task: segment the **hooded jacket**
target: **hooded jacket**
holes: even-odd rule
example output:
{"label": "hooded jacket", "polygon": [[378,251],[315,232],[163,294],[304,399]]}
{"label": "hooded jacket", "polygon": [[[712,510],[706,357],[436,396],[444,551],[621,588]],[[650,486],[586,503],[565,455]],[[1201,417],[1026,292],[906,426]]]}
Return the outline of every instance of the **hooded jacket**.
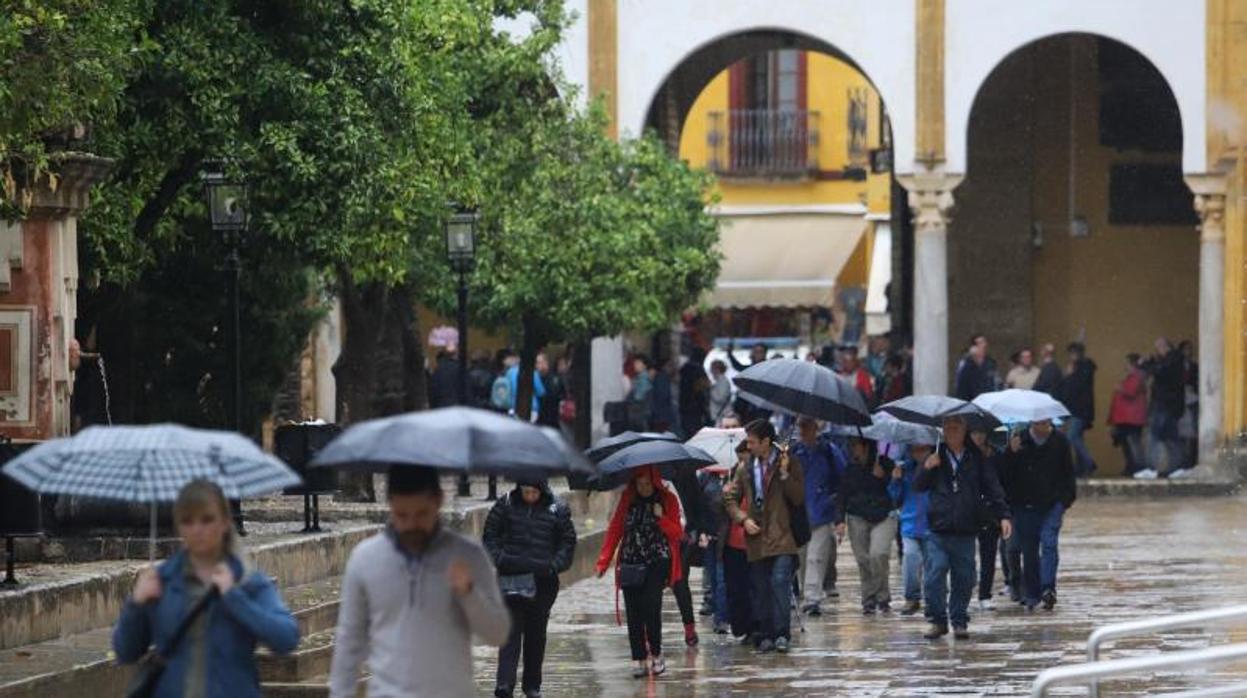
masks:
{"label": "hooded jacket", "polygon": [[668,578],[668,585],[673,585],[682,578],[680,547],[683,531],[679,499],[665,484],[658,469],[652,465],[633,469],[632,481],[622,490],[619,501],[606,531],[596,567],[598,574],[603,574],[615,559],[616,575],[616,587],[618,590],[618,564],[616,553],[624,535],[624,523],[628,511],[637,495],[634,482],[641,473],[648,474],[662,505],[663,514],[657,523],[668,543],[671,554],[671,568]]}
{"label": "hooded jacket", "polygon": [[546,485],[540,485],[541,494],[536,504],[530,505],[524,502],[519,486],[495,502],[485,522],[482,542],[500,575],[533,574],[540,577],[555,576],[571,567],[577,539],[569,508],[565,502],[555,496]]}

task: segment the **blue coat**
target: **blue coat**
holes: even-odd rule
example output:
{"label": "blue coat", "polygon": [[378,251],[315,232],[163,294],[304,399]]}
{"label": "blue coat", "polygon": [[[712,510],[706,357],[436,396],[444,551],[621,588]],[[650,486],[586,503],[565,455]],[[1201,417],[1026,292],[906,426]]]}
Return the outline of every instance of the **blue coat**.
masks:
{"label": "blue coat", "polygon": [[[294,651],[300,639],[297,624],[282,602],[274,585],[264,574],[252,571],[246,578],[236,583],[229,592],[210,602],[204,612],[209,620],[205,640],[207,647],[205,673],[207,698],[261,698],[260,682],[254,654],[257,640],[281,655]],[[157,567],[163,591],[158,601],[142,605],[127,601],[113,633],[112,644],[119,663],[133,663],[142,657],[153,644],[164,645],[190,608],[183,568],[186,554],[183,550]],[[184,693],[185,675],[190,665],[192,644],[188,633],[174,651],[156,689],[156,698],[176,698]],[[243,570],[239,561],[231,556],[229,563],[237,580]]]}
{"label": "blue coat", "polygon": [[907,457],[899,463],[903,473],[901,478],[891,480],[888,489],[893,501],[901,506],[900,518],[901,534],[903,538],[925,539],[929,533],[928,516],[929,496],[927,492],[914,491],[913,484],[918,472],[919,464]]}
{"label": "blue coat", "polygon": [[816,527],[834,522],[836,518],[835,496],[839,493],[841,478],[846,467],[846,459],[842,451],[828,439],[820,437],[812,450],[799,440],[794,441],[790,450],[800,461],[804,478],[805,496],[805,504],[810,525]]}

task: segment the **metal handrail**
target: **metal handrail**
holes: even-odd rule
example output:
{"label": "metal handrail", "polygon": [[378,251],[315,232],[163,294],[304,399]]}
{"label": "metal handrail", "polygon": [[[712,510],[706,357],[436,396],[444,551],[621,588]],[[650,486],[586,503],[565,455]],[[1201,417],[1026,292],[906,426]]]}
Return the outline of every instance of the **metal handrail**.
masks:
{"label": "metal handrail", "polygon": [[1239,697],[1247,695],[1247,683],[1239,683],[1233,685],[1162,694],[1153,698],[1208,698]]}
{"label": "metal handrail", "polygon": [[[1087,654],[1089,662],[1099,661],[1101,648],[1104,643],[1111,640],[1163,630],[1206,625],[1210,623],[1247,619],[1247,604],[1179,614],[1143,620],[1131,621],[1104,626],[1093,630],[1087,642]],[[1098,698],[1098,687],[1093,679],[1088,685],[1090,698]]]}
{"label": "metal handrail", "polygon": [[1049,668],[1038,675],[1032,685],[1031,698],[1042,698],[1048,695],[1049,689],[1057,685],[1076,684],[1094,680],[1116,677],[1149,670],[1173,668],[1183,666],[1223,663],[1247,659],[1247,642],[1214,647],[1111,660]]}

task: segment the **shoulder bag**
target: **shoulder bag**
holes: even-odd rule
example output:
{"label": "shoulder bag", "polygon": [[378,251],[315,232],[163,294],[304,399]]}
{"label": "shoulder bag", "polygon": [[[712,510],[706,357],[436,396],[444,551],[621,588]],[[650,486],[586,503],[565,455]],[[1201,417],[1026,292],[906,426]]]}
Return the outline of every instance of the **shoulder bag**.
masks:
{"label": "shoulder bag", "polygon": [[152,698],[155,694],[158,683],[168,663],[168,658],[174,651],[195,620],[207,607],[212,600],[218,596],[218,590],[214,585],[192,608],[187,615],[179,624],[166,645],[162,648],[155,648],[147,653],[138,663],[125,694],[127,698]]}

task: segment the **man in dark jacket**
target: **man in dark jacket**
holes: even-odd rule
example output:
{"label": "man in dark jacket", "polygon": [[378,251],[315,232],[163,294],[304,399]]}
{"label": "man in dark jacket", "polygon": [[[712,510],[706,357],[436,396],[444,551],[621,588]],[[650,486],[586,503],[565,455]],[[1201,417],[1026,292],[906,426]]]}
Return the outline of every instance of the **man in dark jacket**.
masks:
{"label": "man in dark jacket", "polygon": [[[1167,338],[1158,338],[1155,343],[1155,353],[1141,365],[1152,377],[1148,421],[1149,458],[1153,469],[1158,473],[1168,473],[1182,467],[1182,451],[1178,423],[1185,409],[1185,379],[1182,354],[1174,349]],[[1161,454],[1167,454],[1167,470],[1161,470]]]}
{"label": "man in dark jacket", "polygon": [[482,542],[497,569],[505,601],[512,614],[511,632],[506,644],[500,649],[496,679],[495,696],[509,698],[513,695],[521,651],[524,662],[522,689],[526,697],[541,696],[542,672],[549,614],[559,591],[559,574],[571,567],[577,539],[569,508],[566,503],[554,495],[543,480],[521,481],[513,491],[497,500],[487,517]]}
{"label": "man in dark jacket", "polygon": [[1055,359],[1055,347],[1050,343],[1044,345],[1041,349],[1040,373],[1032,389],[1053,396],[1058,393],[1063,377],[1062,371]]}
{"label": "man in dark jacket", "polygon": [[678,396],[680,427],[687,438],[691,438],[702,428],[708,425],[709,413],[710,388],[711,384],[704,365],[707,353],[699,347],[694,347],[691,352],[689,358],[679,370],[679,392]]}
{"label": "man in dark jacket", "polygon": [[1077,460],[1076,474],[1080,477],[1087,477],[1096,470],[1096,465],[1083,438],[1084,431],[1091,428],[1094,423],[1094,377],[1097,368],[1095,362],[1087,358],[1084,345],[1078,342],[1074,342],[1068,345],[1069,368],[1059,388],[1057,397],[1071,413],[1067,423],[1068,427],[1068,439],[1074,450]]}
{"label": "man in dark jacket", "polygon": [[821,602],[829,596],[835,596],[837,541],[834,530],[837,516],[835,499],[839,493],[841,477],[846,467],[846,459],[842,451],[828,439],[819,435],[817,419],[802,416],[796,421],[800,438],[791,445],[791,452],[801,463],[804,476],[806,510],[811,530],[811,538],[805,550],[803,583],[804,591],[803,612],[812,616],[821,616]]}
{"label": "man in dark jacket", "polygon": [[1076,479],[1067,439],[1054,429],[1051,420],[1034,422],[1026,432],[1011,437],[1008,452],[1003,455],[1002,484],[1017,527],[1016,543],[1021,553],[1023,603],[1030,612],[1041,602],[1048,611],[1056,605],[1056,579],[1059,560],[1059,534],[1064,514],[1076,500]]}
{"label": "man in dark jacket", "polygon": [[[1012,518],[995,470],[967,439],[967,425],[962,418],[950,418],[943,421],[945,443],[924,462],[914,482],[915,492],[929,492],[928,518],[930,526],[927,567],[924,580],[925,614],[930,624],[923,637],[936,640],[946,634],[951,618],[955,639],[968,639],[968,608],[975,581],[975,559],[977,535],[985,517],[999,522],[1003,539],[1012,537]],[[951,595],[947,591],[948,576],[951,576]]]}
{"label": "man in dark jacket", "polygon": [[460,404],[459,385],[459,362],[457,356],[457,348],[453,344],[438,354],[436,366],[429,378],[428,391],[430,407],[435,408],[446,407]]}
{"label": "man in dark jacket", "polygon": [[995,390],[995,365],[988,355],[988,345],[984,335],[975,335],[965,355],[958,364],[955,379],[955,396],[969,402],[983,393]]}

